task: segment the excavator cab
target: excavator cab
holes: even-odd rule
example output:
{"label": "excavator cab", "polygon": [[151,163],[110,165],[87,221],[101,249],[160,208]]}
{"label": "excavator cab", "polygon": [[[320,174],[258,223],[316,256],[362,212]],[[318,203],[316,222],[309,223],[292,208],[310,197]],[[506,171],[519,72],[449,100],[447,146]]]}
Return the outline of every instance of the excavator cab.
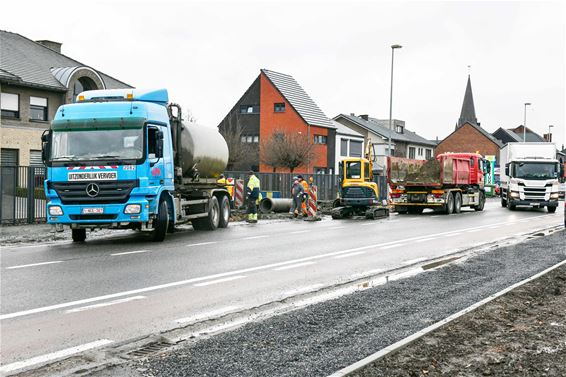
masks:
{"label": "excavator cab", "polygon": [[339,162],[339,196],[333,204],[332,217],[336,219],[363,215],[367,218],[378,218],[388,216],[388,209],[380,206],[378,186],[373,177],[373,168],[372,147],[371,140],[367,142],[365,157],[356,158],[346,158]]}

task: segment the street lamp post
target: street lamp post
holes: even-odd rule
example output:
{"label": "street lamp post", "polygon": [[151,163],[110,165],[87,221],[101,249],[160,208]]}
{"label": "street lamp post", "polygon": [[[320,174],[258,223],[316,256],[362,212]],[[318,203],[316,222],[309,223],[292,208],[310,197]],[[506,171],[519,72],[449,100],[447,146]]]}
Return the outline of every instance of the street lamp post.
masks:
{"label": "street lamp post", "polygon": [[395,44],[391,46],[392,51],[391,70],[390,96],[389,126],[389,130],[388,149],[389,155],[392,156],[391,146],[392,128],[392,107],[393,85],[393,77],[394,57],[394,53],[395,49],[403,48],[401,47],[403,46],[396,44]]}
{"label": "street lamp post", "polygon": [[524,115],[523,132],[523,142],[526,142],[526,108],[532,104],[530,103],[524,103]]}

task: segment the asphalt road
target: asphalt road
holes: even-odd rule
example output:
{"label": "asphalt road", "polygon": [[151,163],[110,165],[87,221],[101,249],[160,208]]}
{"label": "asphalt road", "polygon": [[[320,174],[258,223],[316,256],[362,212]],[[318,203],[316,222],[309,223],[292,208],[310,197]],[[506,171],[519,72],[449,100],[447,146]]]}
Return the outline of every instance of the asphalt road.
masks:
{"label": "asphalt road", "polygon": [[542,210],[526,210],[512,211],[502,208],[496,200],[488,202],[484,212],[466,211],[461,214],[448,216],[429,213],[421,215],[394,215],[384,220],[326,220],[314,223],[299,221],[278,221],[255,224],[233,224],[229,228],[212,232],[187,231],[169,235],[164,243],[151,243],[142,235],[133,233],[89,241],[81,245],[66,243],[3,248],[0,254],[1,270],[0,317],[3,366],[65,349],[98,341],[116,342],[177,327],[181,324],[224,313],[254,307],[323,286],[331,286],[360,275],[391,269],[492,241],[563,223],[563,206],[554,215]]}

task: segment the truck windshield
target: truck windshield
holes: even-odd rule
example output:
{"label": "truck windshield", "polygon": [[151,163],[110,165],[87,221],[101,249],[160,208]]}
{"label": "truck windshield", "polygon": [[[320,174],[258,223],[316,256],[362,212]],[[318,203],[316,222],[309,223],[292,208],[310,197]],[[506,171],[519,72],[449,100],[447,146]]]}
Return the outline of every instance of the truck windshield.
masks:
{"label": "truck windshield", "polygon": [[557,178],[557,172],[555,163],[550,163],[524,162],[514,164],[515,172],[514,177],[518,178],[536,180],[544,180]]}
{"label": "truck windshield", "polygon": [[360,179],[361,177],[361,162],[357,162],[351,161],[353,162],[347,162],[346,165],[346,178],[349,179]]}
{"label": "truck windshield", "polygon": [[57,131],[53,132],[52,140],[51,157],[52,161],[79,160],[90,160],[116,158],[117,159],[139,159],[143,157],[143,128],[137,129],[90,130],[86,131]]}

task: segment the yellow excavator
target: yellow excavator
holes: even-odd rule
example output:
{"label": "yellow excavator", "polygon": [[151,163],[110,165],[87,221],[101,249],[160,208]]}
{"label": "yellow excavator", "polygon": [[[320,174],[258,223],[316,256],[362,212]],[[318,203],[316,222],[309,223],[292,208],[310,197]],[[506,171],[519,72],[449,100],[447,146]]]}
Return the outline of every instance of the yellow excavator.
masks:
{"label": "yellow excavator", "polygon": [[373,147],[371,140],[367,141],[364,158],[348,158],[344,159],[339,162],[339,197],[334,201],[331,213],[333,219],[349,218],[353,216],[364,216],[369,219],[375,219],[389,217],[389,209],[379,201],[379,197],[378,184],[374,181],[373,170],[373,159],[372,155]]}

